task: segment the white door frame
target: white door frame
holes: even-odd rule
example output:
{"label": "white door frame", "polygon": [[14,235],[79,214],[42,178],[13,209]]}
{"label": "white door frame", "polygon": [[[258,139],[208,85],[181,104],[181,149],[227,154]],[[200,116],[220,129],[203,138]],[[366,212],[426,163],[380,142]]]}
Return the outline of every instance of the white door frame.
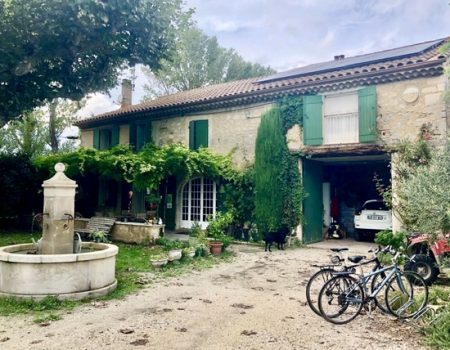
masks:
{"label": "white door frame", "polygon": [[[180,211],[179,209],[180,217],[180,228],[191,228],[196,221],[200,225],[202,229],[206,229],[208,225],[207,216],[211,215],[215,218],[216,208],[216,202],[217,198],[216,183],[208,178],[202,177],[196,177],[189,180],[180,187]],[[205,188],[208,184],[212,185],[210,198],[204,197],[208,193]],[[199,186],[199,190],[193,189],[193,184],[195,187],[197,180],[200,180]],[[209,200],[211,206],[205,206]],[[193,208],[198,209],[198,213],[193,211]],[[187,188],[187,193],[184,192]]]}

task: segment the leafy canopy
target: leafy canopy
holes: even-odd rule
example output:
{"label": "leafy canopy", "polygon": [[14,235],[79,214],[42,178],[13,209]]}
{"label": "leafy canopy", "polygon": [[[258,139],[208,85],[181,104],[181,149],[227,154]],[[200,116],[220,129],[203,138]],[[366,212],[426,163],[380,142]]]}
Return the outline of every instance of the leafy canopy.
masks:
{"label": "leafy canopy", "polygon": [[34,164],[40,169],[52,173],[54,165],[58,162],[62,162],[67,165],[66,174],[74,178],[88,174],[98,174],[107,178],[118,180],[124,180],[135,185],[139,189],[149,188],[153,190],[157,189],[163,179],[173,175],[187,179],[195,175],[202,175],[212,178],[220,178],[229,179],[234,177],[236,172],[232,164],[231,157],[214,154],[207,149],[201,148],[197,151],[190,150],[181,144],[172,144],[161,147],[149,145],[140,152],[136,154],[124,146],[120,145],[108,150],[100,150],[81,148],[74,152],[49,155],[37,158]]}
{"label": "leafy canopy", "polygon": [[168,57],[179,18],[183,17],[180,0],[122,0],[118,1],[92,0],[62,1],[58,0],[0,0],[0,100],[0,126],[9,120],[21,116],[24,112],[42,104],[57,97],[78,100],[90,92],[103,91],[114,86],[116,82],[118,70],[126,65],[142,63],[154,69],[158,69],[160,60]]}
{"label": "leafy canopy", "polygon": [[178,30],[176,40],[176,49],[170,57],[161,61],[161,66],[158,70],[146,71],[147,75],[154,77],[155,85],[146,86],[147,94],[147,98],[157,97],[158,96],[192,89],[214,84],[253,77],[261,76],[274,73],[274,70],[269,67],[265,67],[258,64],[245,61],[241,56],[232,49],[225,49],[219,45],[216,37],[209,37],[200,30],[189,23],[185,21],[182,27]]}
{"label": "leafy canopy", "polygon": [[[407,229],[427,233],[435,239],[438,233],[446,232],[450,232],[450,144],[447,143],[443,148],[425,152],[429,159],[423,156],[413,157],[417,159],[416,165],[413,170],[411,166],[409,175],[405,177],[398,183],[396,195],[394,198],[394,207],[399,213]],[[424,151],[416,145],[411,147],[416,150],[422,150],[421,155]]]}

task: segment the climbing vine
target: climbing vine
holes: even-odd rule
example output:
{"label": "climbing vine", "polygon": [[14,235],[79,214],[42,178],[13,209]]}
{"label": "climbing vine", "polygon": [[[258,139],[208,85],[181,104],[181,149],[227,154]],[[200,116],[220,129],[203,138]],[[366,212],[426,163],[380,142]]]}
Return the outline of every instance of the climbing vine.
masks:
{"label": "climbing vine", "polygon": [[149,145],[137,154],[121,144],[109,150],[98,150],[82,148],[70,153],[50,155],[38,158],[34,164],[42,171],[53,173],[54,163],[61,162],[67,165],[66,174],[70,177],[76,178],[88,174],[95,174],[118,181],[123,180],[133,184],[139,189],[149,188],[157,189],[163,179],[173,175],[186,180],[194,175],[201,175],[216,179],[221,178],[226,180],[233,178],[237,172],[232,165],[231,155],[219,155],[202,148],[197,151],[193,151],[180,144],[173,144],[160,147]]}
{"label": "climbing vine", "polygon": [[301,127],[303,126],[303,98],[300,96],[286,96],[279,100],[279,105],[284,133],[285,133],[292,127],[297,124]]}

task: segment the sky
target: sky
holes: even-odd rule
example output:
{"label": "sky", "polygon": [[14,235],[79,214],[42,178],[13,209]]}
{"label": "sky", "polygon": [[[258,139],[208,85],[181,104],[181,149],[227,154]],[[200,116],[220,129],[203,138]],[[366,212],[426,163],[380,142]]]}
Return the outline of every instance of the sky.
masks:
{"label": "sky", "polygon": [[[310,64],[332,60],[335,55],[343,54],[347,57],[379,51],[441,38],[450,36],[450,9],[449,0],[185,0],[186,6],[195,9],[194,18],[199,28],[209,35],[217,37],[220,45],[227,48],[233,48],[246,60],[270,66],[278,71],[282,71]],[[83,114],[99,113],[118,108],[113,102],[119,99],[120,89],[111,90],[111,97],[99,94],[93,96]],[[133,103],[138,103],[142,95],[142,85],[145,81],[141,78],[136,81]]]}

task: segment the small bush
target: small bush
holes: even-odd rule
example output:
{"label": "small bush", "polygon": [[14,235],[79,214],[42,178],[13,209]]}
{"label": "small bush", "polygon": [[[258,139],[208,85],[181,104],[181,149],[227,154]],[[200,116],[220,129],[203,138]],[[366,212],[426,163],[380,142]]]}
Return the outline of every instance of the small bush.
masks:
{"label": "small bush", "polygon": [[383,230],[385,231],[381,231],[376,234],[375,243],[376,243],[383,246],[391,246],[393,249],[404,252],[406,248],[406,233],[402,232],[395,232],[395,233],[389,230]]}
{"label": "small bush", "polygon": [[433,321],[430,325],[423,329],[423,331],[426,337],[426,341],[429,345],[437,348],[438,349],[448,349],[450,342],[450,307],[448,306],[441,310],[443,311],[438,312]]}

